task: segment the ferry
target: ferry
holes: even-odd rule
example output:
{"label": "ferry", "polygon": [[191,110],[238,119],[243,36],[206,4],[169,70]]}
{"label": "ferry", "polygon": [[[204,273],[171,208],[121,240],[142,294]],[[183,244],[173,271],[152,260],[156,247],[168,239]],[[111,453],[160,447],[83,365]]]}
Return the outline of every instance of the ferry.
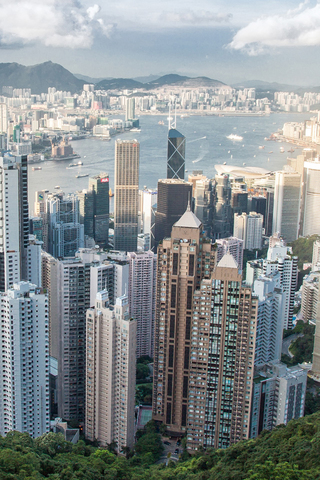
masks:
{"label": "ferry", "polygon": [[160,125],[164,125],[164,121],[161,120],[157,123]]}
{"label": "ferry", "polygon": [[84,162],[80,161],[76,163],[73,163],[69,164],[69,167],[74,167],[83,165],[83,163]]}
{"label": "ferry", "polygon": [[280,147],[280,153],[284,153],[285,151],[283,147]]}
{"label": "ferry", "polygon": [[36,167],[32,167],[32,171],[41,170],[42,170],[42,167],[40,166]]}
{"label": "ferry", "polygon": [[80,178],[87,177],[90,175],[88,174],[79,174],[74,177],[76,178]]}
{"label": "ferry", "polygon": [[111,187],[109,190],[109,196],[110,198],[114,196],[114,194],[112,192]]}
{"label": "ferry", "polygon": [[235,134],[230,134],[230,135],[225,138],[227,138],[233,141],[239,141],[243,140],[243,137]]}
{"label": "ferry", "polygon": [[264,149],[265,148],[264,144],[263,146],[259,146],[259,149]]}
{"label": "ferry", "polygon": [[60,187],[61,186],[57,185],[53,188],[58,189],[60,189]]}
{"label": "ferry", "polygon": [[141,129],[135,127],[130,130],[132,132],[141,132]]}

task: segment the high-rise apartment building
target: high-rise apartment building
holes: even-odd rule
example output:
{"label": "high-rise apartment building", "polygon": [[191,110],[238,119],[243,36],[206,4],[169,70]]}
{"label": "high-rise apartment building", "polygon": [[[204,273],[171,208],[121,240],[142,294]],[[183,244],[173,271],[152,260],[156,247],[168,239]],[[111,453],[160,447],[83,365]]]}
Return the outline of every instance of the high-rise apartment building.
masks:
{"label": "high-rise apartment building", "polygon": [[247,285],[253,285],[253,281],[263,275],[268,275],[275,271],[280,272],[280,281],[283,291],[283,328],[290,329],[293,327],[292,318],[293,320],[294,300],[298,277],[298,258],[292,255],[292,249],[286,246],[282,239],[276,236],[271,237],[269,243],[273,245],[268,248],[267,259],[260,259],[247,262],[246,281]]}
{"label": "high-rise apartment building", "polygon": [[256,369],[253,387],[251,417],[250,438],[255,438],[264,430],[272,430],[275,426],[283,424],[286,425],[289,421],[303,416],[304,412],[307,378],[307,370],[303,369],[298,366],[293,366],[289,368],[286,365],[279,362],[270,362]]}
{"label": "high-rise apartment building", "polygon": [[133,97],[129,97],[125,99],[125,120],[127,121],[134,120],[135,118],[135,98]]}
{"label": "high-rise apartment building", "polygon": [[128,297],[124,296],[117,298],[113,307],[109,305],[107,290],[103,290],[97,294],[95,308],[88,309],[86,317],[86,409],[85,432],[86,438],[92,441],[97,440],[102,447],[115,442],[117,451],[121,452],[124,447],[133,447],[134,441],[134,427],[136,356],[136,320],[130,318]]}
{"label": "high-rise apartment building", "polygon": [[244,240],[234,237],[230,237],[228,238],[220,239],[216,240],[217,246],[217,262],[219,262],[226,253],[230,253],[233,257],[238,265],[239,270],[243,270],[243,260]]}
{"label": "high-rise apartment building", "polygon": [[262,235],[263,219],[263,215],[259,214],[255,212],[250,212],[249,214],[245,213],[234,215],[234,221],[233,236],[240,239],[244,240],[244,249],[250,250],[262,248]]}
{"label": "high-rise apartment building", "polygon": [[216,247],[204,237],[202,224],[197,217],[193,214],[188,206],[187,210],[181,218],[173,225],[171,238],[165,238],[158,248],[157,257],[157,283],[156,304],[154,372],[153,415],[154,420],[162,421],[170,432],[180,434],[187,430],[187,413],[190,367],[190,352],[192,348],[191,329],[193,309],[193,299],[194,291],[200,287],[200,283],[203,278],[209,278],[216,262]]}
{"label": "high-rise apartment building", "polygon": [[128,253],[129,263],[129,295],[130,316],[137,321],[137,349],[136,354],[138,358],[144,355],[153,356],[154,325],[155,317],[156,280],[156,266],[157,256],[152,251],[142,252],[137,253],[133,252]]}
{"label": "high-rise apartment building", "polygon": [[305,236],[316,234],[320,234],[320,217],[319,213],[320,209],[320,162],[318,157],[312,161],[304,161],[304,196],[302,216],[302,235]]}
{"label": "high-rise apartment building", "polygon": [[312,270],[313,272],[318,263],[320,264],[320,240],[316,240],[313,245],[312,265]]}
{"label": "high-rise apartment building", "polygon": [[48,289],[50,301],[50,354],[58,360],[58,413],[61,418],[83,422],[85,413],[85,389],[86,311],[90,306],[90,264],[84,264],[79,258],[73,258],[57,261],[46,253],[43,257],[43,287]]}
{"label": "high-rise apartment building", "polygon": [[117,140],[115,143],[115,165],[114,222],[114,246],[116,250],[125,251],[137,251],[138,221],[139,167],[139,144],[137,140]]}
{"label": "high-rise apartment building", "polygon": [[48,309],[48,297],[37,286],[27,282],[19,282],[0,295],[1,314],[0,337],[0,367],[1,371],[0,382],[0,435],[4,436],[9,432],[15,430],[28,433],[33,437],[38,437],[50,430],[49,391],[49,332]]}
{"label": "high-rise apartment building", "polygon": [[318,301],[319,289],[320,271],[316,271],[304,276],[302,285],[301,304],[301,308],[302,320],[307,323],[310,321],[315,321],[317,316]]}
{"label": "high-rise apartment building", "polygon": [[281,284],[281,276],[279,271],[275,271],[268,275],[262,275],[254,281],[253,288],[253,293],[257,296],[258,300],[257,327],[256,332],[255,355],[255,366],[259,367],[270,361],[281,361],[282,338],[283,334],[284,301],[283,300],[284,296]]}
{"label": "high-rise apartment building", "polygon": [[187,447],[192,451],[202,448],[225,448],[238,441],[249,438],[252,387],[258,302],[252,295],[251,288],[243,287],[241,274],[233,257],[228,252],[220,261],[209,279],[203,279],[198,290],[194,294],[194,303],[191,321],[191,335],[190,356],[184,359],[188,361],[189,375],[185,383],[188,390],[187,437]]}
{"label": "high-rise apartment building", "polygon": [[27,178],[27,156],[13,156],[7,153],[4,157],[0,157],[0,208],[3,214],[3,219],[0,226],[0,291],[5,291],[19,281],[28,279],[27,258],[27,251],[29,243],[28,193]]}
{"label": "high-rise apartment building", "polygon": [[282,235],[286,242],[291,242],[297,239],[298,237],[300,214],[301,179],[301,175],[293,171],[277,171],[275,178],[274,205],[273,214],[273,233],[279,233]]}
{"label": "high-rise apartment building", "polygon": [[0,133],[4,133],[7,134],[8,128],[8,109],[6,104],[4,103],[0,103]]}
{"label": "high-rise apartment building", "polygon": [[180,179],[184,180],[185,174],[185,152],[186,138],[178,131],[174,128],[170,128],[168,134],[168,139],[167,162],[167,179]]}
{"label": "high-rise apartment building", "polygon": [[315,376],[320,377],[320,308],[319,293],[320,289],[319,288],[318,295],[317,313],[316,320],[316,324],[314,340],[313,353],[312,371]]}
{"label": "high-rise apartment building", "polygon": [[171,231],[173,226],[185,212],[189,201],[191,201],[192,195],[192,184],[178,179],[167,179],[158,181],[158,189],[157,210],[155,214],[155,224],[154,247],[156,247],[160,241],[167,237],[171,237]]}

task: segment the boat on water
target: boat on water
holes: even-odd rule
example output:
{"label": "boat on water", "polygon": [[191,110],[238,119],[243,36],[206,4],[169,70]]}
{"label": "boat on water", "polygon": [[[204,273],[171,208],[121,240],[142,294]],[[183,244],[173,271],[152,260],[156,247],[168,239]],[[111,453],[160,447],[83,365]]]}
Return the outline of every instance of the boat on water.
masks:
{"label": "boat on water", "polygon": [[80,161],[76,163],[72,163],[68,165],[70,166],[66,168],[75,167],[83,165],[83,163],[84,162]]}
{"label": "boat on water", "polygon": [[243,137],[239,135],[234,134],[231,134],[225,138],[229,138],[227,139],[234,141],[239,141],[243,140]]}
{"label": "boat on water", "polygon": [[296,149],[290,148],[288,151],[288,152],[293,153],[295,150]]}
{"label": "boat on water", "polygon": [[260,148],[258,149],[264,149],[266,147],[263,145],[258,147]]}
{"label": "boat on water", "polygon": [[110,198],[114,196],[114,194],[112,192],[111,187],[109,190],[109,196]]}
{"label": "boat on water", "polygon": [[58,189],[60,189],[60,187],[61,186],[57,185],[53,188]]}
{"label": "boat on water", "polygon": [[285,151],[283,147],[280,147],[280,153],[284,153]]}
{"label": "boat on water", "polygon": [[42,170],[42,167],[40,166],[36,167],[32,167],[32,171],[41,170]]}
{"label": "boat on water", "polygon": [[78,176],[77,174],[75,178],[80,178],[87,177],[90,175],[88,174],[78,174]]}
{"label": "boat on water", "polygon": [[270,154],[271,154],[274,152],[272,151],[267,152]]}
{"label": "boat on water", "polygon": [[133,132],[141,132],[141,129],[134,127],[133,129],[132,127],[130,131]]}
{"label": "boat on water", "polygon": [[157,123],[160,125],[164,125],[164,121],[161,120]]}

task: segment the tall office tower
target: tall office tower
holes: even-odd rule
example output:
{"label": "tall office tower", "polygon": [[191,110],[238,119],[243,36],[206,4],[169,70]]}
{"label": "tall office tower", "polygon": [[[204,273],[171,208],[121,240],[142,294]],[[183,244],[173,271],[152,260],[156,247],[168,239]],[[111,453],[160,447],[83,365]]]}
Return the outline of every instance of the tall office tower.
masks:
{"label": "tall office tower", "polygon": [[0,226],[0,291],[5,291],[15,283],[28,279],[27,262],[27,250],[29,243],[28,193],[27,186],[27,156],[17,157],[8,154],[0,158],[0,208],[3,213],[3,220]]}
{"label": "tall office tower", "polygon": [[84,227],[84,235],[89,237],[94,238],[94,192],[84,189],[76,193],[79,200],[79,208],[80,222]]}
{"label": "tall office tower", "polygon": [[279,271],[275,271],[267,276],[263,275],[254,281],[253,290],[254,295],[258,297],[258,308],[255,353],[255,366],[261,366],[268,362],[281,360],[281,355],[283,328],[283,311],[284,305],[283,298],[284,296],[280,281],[281,277]]}
{"label": "tall office tower", "polygon": [[142,224],[141,229],[145,239],[145,246],[146,250],[150,250],[154,241],[155,218],[155,214],[157,207],[157,191],[148,190],[144,189],[145,190],[140,191],[140,202],[141,220]]}
{"label": "tall office tower", "polygon": [[93,237],[98,245],[106,247],[108,244],[109,220],[109,178],[108,174],[104,173],[99,174],[89,178],[89,190],[95,192],[93,197],[94,201],[93,230],[94,232]]}
{"label": "tall office tower", "polygon": [[275,179],[274,208],[273,211],[273,233],[279,232],[287,242],[291,242],[297,239],[298,235],[300,214],[301,179],[300,174],[292,171],[277,171]]}
{"label": "tall office tower", "polygon": [[123,447],[133,447],[134,443],[135,400],[136,348],[136,320],[130,318],[128,298],[124,296],[117,298],[114,307],[109,306],[108,294],[105,290],[97,294],[95,308],[88,309],[86,317],[87,332],[86,379],[86,409],[85,432],[86,438],[92,441],[97,440],[100,446],[104,447],[115,442],[118,453],[122,451]]}
{"label": "tall office tower", "polygon": [[211,236],[213,216],[214,206],[214,182],[213,182],[205,177],[196,181],[193,189],[194,203],[195,201],[194,212],[197,217],[201,221],[206,232],[209,237]]}
{"label": "tall office tower", "polygon": [[234,221],[233,236],[242,239],[244,242],[244,249],[250,250],[262,248],[262,236],[263,216],[255,212],[250,212],[249,214],[243,213],[234,215]]}
{"label": "tall office tower", "polygon": [[313,353],[312,371],[315,376],[320,377],[320,303],[319,299],[320,293],[319,294],[320,290],[319,288],[318,295],[318,303],[317,307],[316,324],[314,340]]}
{"label": "tall office tower", "polygon": [[217,245],[217,262],[219,262],[226,253],[230,253],[235,260],[238,266],[239,270],[243,270],[243,260],[244,240],[234,237],[228,237],[230,238],[219,239],[216,241]]}
{"label": "tall office tower", "polygon": [[43,287],[48,289],[50,300],[50,329],[51,355],[58,360],[58,415],[67,420],[84,421],[85,407],[85,359],[86,339],[85,335],[86,311],[90,306],[90,264],[84,264],[79,258],[73,258],[57,261],[51,257],[44,256],[43,271]]}
{"label": "tall office tower", "polygon": [[49,393],[49,378],[48,297],[37,286],[27,282],[19,282],[0,295],[1,314],[0,339],[0,368],[2,373],[0,377],[0,435],[4,436],[10,431],[15,430],[28,433],[33,437],[37,437],[50,430]]}
{"label": "tall office tower", "polygon": [[168,134],[168,139],[167,162],[167,179],[180,179],[184,180],[185,172],[185,149],[186,139],[180,132],[173,128],[170,128]]}
{"label": "tall office tower", "polygon": [[27,280],[31,283],[37,285],[38,287],[42,287],[41,263],[41,251],[43,242],[39,241],[34,235],[29,235],[29,244],[27,250]]}
{"label": "tall office tower", "polygon": [[138,199],[139,177],[139,144],[137,140],[117,140],[115,143],[115,179],[114,214],[114,249],[122,251],[137,251],[138,222]]}
{"label": "tall office tower", "polygon": [[8,126],[8,112],[7,105],[4,103],[0,103],[0,133],[4,133],[7,134]]}
{"label": "tall office tower", "polygon": [[57,258],[73,257],[78,249],[84,246],[84,227],[80,224],[79,201],[75,195],[69,195],[63,198],[63,194],[56,194],[48,197],[47,202],[48,236],[48,252]]}
{"label": "tall office tower", "polygon": [[304,194],[303,211],[301,212],[302,218],[302,235],[305,236],[316,234],[320,234],[320,217],[319,213],[320,209],[320,162],[318,158],[312,161],[304,161],[304,168],[305,172],[304,177]]}
{"label": "tall office tower", "polygon": [[312,264],[312,271],[314,271],[318,263],[320,263],[320,240],[316,240],[313,244]]}
{"label": "tall office tower", "polygon": [[228,174],[216,174],[215,179],[216,184],[215,187],[216,194],[215,209],[213,223],[213,236],[215,239],[228,237],[232,235],[232,223],[231,196],[231,188]]}
{"label": "tall office tower", "polygon": [[232,214],[238,214],[247,213],[248,211],[248,197],[247,186],[245,182],[243,180],[243,183],[237,182],[233,182],[232,186],[231,195],[231,202]]}
{"label": "tall office tower", "polygon": [[134,120],[135,118],[135,99],[134,97],[130,97],[125,99],[125,120],[127,121]]}
{"label": "tall office tower", "polygon": [[157,210],[155,216],[155,224],[154,247],[156,247],[160,241],[166,237],[170,237],[172,228],[175,222],[177,222],[186,210],[189,201],[192,197],[192,184],[183,181],[183,180],[166,179],[158,181],[158,189]]}
{"label": "tall office tower", "polygon": [[312,272],[304,277],[302,287],[301,304],[301,308],[302,320],[307,323],[311,321],[315,322],[317,315],[319,288],[320,270],[315,272]]}
{"label": "tall office tower", "polygon": [[192,451],[202,448],[225,448],[238,441],[249,438],[252,387],[258,302],[252,295],[251,288],[241,286],[242,278],[234,259],[228,252],[220,261],[209,279],[202,280],[200,287],[194,294],[194,305],[191,322],[191,341],[189,363],[189,376],[186,381],[186,389],[189,383],[188,400],[187,433],[187,447]]}
{"label": "tall office tower", "polygon": [[157,256],[153,252],[149,251],[148,252],[128,253],[129,263],[129,296],[130,316],[137,320],[137,349],[136,354],[138,358],[144,355],[153,356],[154,327],[155,315],[156,281],[156,268]]}
{"label": "tall office tower", "polygon": [[255,370],[255,376],[253,386],[251,417],[250,438],[255,438],[264,430],[271,430],[278,425],[286,424],[292,419],[296,419],[304,415],[304,411],[307,379],[307,370],[303,369],[298,366],[293,366],[289,368],[284,364],[276,362],[270,362]]}
{"label": "tall office tower", "polygon": [[157,257],[157,279],[154,364],[153,418],[164,423],[170,432],[180,434],[187,430],[187,410],[189,377],[190,371],[189,365],[191,345],[191,323],[193,308],[193,292],[200,287],[200,283],[203,278],[209,278],[216,262],[216,247],[203,236],[201,223],[188,207],[187,212],[173,225],[171,238],[165,238],[158,248]]}

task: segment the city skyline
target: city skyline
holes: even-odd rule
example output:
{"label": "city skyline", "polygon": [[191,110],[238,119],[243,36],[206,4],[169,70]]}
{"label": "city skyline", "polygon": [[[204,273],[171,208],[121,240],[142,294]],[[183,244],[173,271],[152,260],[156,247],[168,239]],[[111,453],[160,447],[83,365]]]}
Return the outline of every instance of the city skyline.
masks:
{"label": "city skyline", "polygon": [[[317,85],[319,69],[316,63],[311,61],[318,53],[320,42],[320,32],[317,22],[320,15],[320,5],[314,1],[301,3],[284,0],[280,3],[273,0],[267,4],[255,3],[250,0],[229,3],[227,7],[219,0],[213,5],[206,0],[201,0],[195,9],[191,2],[155,3],[151,6],[141,1],[138,6],[129,1],[119,4],[112,2],[111,8],[84,0],[80,2],[55,0],[42,4],[37,0],[28,1],[22,0],[15,4],[0,5],[0,34],[1,62],[17,62],[29,65],[49,60],[60,63],[74,73],[99,77],[130,77],[153,74],[176,73],[193,76],[204,75],[229,83],[258,79],[306,85]],[[181,60],[177,60],[177,50]]]}

